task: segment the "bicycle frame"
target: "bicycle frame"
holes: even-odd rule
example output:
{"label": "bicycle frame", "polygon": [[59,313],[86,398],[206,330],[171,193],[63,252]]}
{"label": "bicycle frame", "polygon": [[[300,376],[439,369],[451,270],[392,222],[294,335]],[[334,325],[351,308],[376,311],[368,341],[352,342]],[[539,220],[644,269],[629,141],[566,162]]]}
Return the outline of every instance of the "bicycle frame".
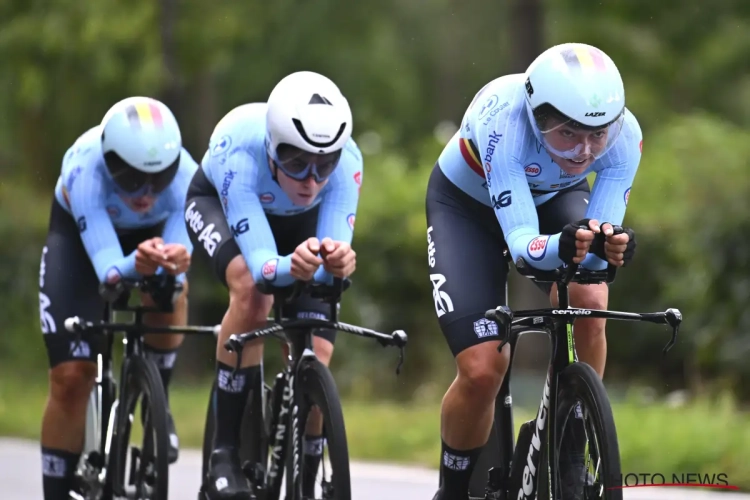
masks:
{"label": "bicycle frame", "polygon": [[[383,345],[393,345],[401,348],[401,357],[397,374],[403,361],[403,351],[407,338],[403,331],[396,331],[391,336],[368,329],[338,322],[338,303],[343,292],[350,284],[349,280],[334,279],[334,286],[320,285],[318,292],[313,286],[311,294],[315,298],[321,298],[330,305],[330,320],[314,319],[283,319],[284,306],[299,296],[308,284],[299,281],[292,287],[278,288],[261,284],[257,285],[261,293],[274,294],[274,318],[271,326],[240,335],[232,335],[224,345],[227,350],[236,353],[237,365],[234,370],[239,369],[243,345],[250,340],[284,333],[289,350],[286,368],[277,375],[273,388],[273,398],[272,419],[268,443],[260,444],[265,448],[271,447],[270,467],[265,471],[266,464],[253,463],[255,480],[262,484],[252,484],[255,490],[265,490],[270,487],[265,498],[277,499],[280,494],[282,473],[288,451],[287,426],[291,425],[296,434],[299,430],[298,419],[300,402],[297,396],[297,375],[304,359],[316,359],[313,347],[313,330],[317,328],[328,328],[377,339]],[[257,378],[254,390],[261,395],[261,410],[266,411],[263,368],[261,363],[261,376]],[[298,480],[300,469],[299,450],[294,446],[293,467],[293,485]],[[299,436],[294,433],[291,442],[296,443]]]}
{"label": "bicycle frame", "polygon": [[[542,272],[530,270],[521,257],[516,266],[520,273],[541,282],[557,282],[558,307],[519,311],[513,311],[505,305],[486,312],[485,317],[495,322],[506,331],[498,350],[510,343],[510,359],[507,371],[496,400],[496,415],[494,425],[499,437],[499,451],[502,456],[490,458],[501,465],[489,469],[487,499],[503,499],[507,491],[510,479],[511,457],[517,459],[524,456],[515,454],[512,402],[510,391],[510,377],[517,340],[522,334],[532,332],[544,333],[550,337],[551,355],[542,396],[535,420],[534,434],[527,450],[518,450],[525,455],[523,475],[531,478],[532,490],[530,494],[524,490],[524,496],[518,498],[536,498],[541,445],[547,445],[548,458],[558,441],[556,421],[557,417],[558,376],[567,366],[578,361],[574,341],[574,320],[579,317],[634,321],[643,321],[673,326],[673,337],[664,349],[664,354],[674,345],[681,318],[680,312],[674,308],[662,313],[647,313],[643,314],[569,307],[568,283],[572,281],[578,271],[578,265],[571,266],[564,271],[564,277],[560,271]],[[592,271],[575,281],[581,283],[614,282],[616,268],[609,266],[606,271]],[[547,472],[549,491],[557,491],[557,462],[551,458]],[[547,439],[548,429],[551,429],[551,439]]]}
{"label": "bicycle frame", "polygon": [[[273,418],[269,435],[270,439],[271,459],[268,471],[268,480],[273,487],[271,498],[277,498],[280,494],[281,478],[286,457],[288,451],[287,446],[289,442],[286,438],[287,428],[290,424],[293,432],[292,443],[297,442],[299,407],[296,382],[300,366],[305,359],[317,359],[313,349],[313,338],[312,329],[307,328],[299,334],[292,333],[287,341],[290,349],[285,370],[277,377],[273,388],[274,400]],[[300,468],[299,450],[294,447],[292,460],[294,473],[293,482],[297,481]],[[262,376],[256,387],[263,395],[262,386],[263,382]]]}
{"label": "bicycle frame", "polygon": [[[152,327],[144,324],[144,314],[153,312],[168,313],[172,311],[172,304],[165,304],[160,307],[129,306],[130,289],[143,286],[148,282],[127,282],[117,293],[116,299],[106,300],[102,322],[98,324],[87,323],[82,325],[80,318],[69,318],[74,320],[70,326],[66,323],[66,329],[72,332],[93,331],[107,336],[105,351],[97,356],[97,374],[94,387],[97,393],[97,403],[96,414],[100,428],[97,446],[89,451],[80,473],[87,485],[95,484],[103,490],[108,480],[111,450],[118,422],[129,417],[119,403],[126,395],[126,387],[124,383],[118,386],[113,374],[113,355],[114,335],[118,332],[124,332],[123,342],[125,349],[119,372],[121,381],[125,379],[128,362],[133,356],[143,356],[143,334],[148,333],[164,334],[173,333],[217,333],[217,327]],[[110,322],[114,312],[130,312],[134,314],[134,322],[119,324]],[[102,294],[111,293],[111,285],[104,285],[101,289]],[[174,281],[167,279],[167,286],[174,286]],[[125,495],[124,491],[112,491],[116,495]]]}
{"label": "bicycle frame", "polygon": [[[297,419],[299,415],[299,403],[296,391],[296,381],[300,365],[306,359],[317,359],[313,349],[313,330],[321,320],[283,321],[284,306],[291,301],[300,290],[296,290],[289,296],[285,296],[284,292],[276,291],[274,299],[274,311],[273,320],[278,331],[266,334],[287,333],[285,340],[289,348],[285,369],[277,375],[273,388],[273,399],[272,420],[269,432],[269,442],[261,445],[270,447],[270,464],[260,487],[264,489],[271,485],[270,498],[279,498],[281,491],[281,480],[288,450],[287,426],[291,425],[293,430],[292,443],[297,443],[299,427]],[[257,380],[254,390],[261,394],[262,409],[266,408],[263,371],[261,366],[261,375]],[[338,316],[338,296],[329,299],[330,309],[330,323],[336,323]],[[294,474],[293,482],[296,483],[300,469],[299,450],[294,446],[292,461]],[[258,330],[256,337],[263,336],[263,332]],[[265,464],[255,464],[256,468],[265,466]]]}

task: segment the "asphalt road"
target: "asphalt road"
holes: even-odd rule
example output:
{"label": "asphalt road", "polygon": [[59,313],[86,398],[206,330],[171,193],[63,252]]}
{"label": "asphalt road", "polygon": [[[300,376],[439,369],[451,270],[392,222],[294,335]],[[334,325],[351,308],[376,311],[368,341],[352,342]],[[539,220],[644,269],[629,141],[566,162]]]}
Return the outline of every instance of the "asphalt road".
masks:
{"label": "asphalt road", "polygon": [[[431,500],[437,486],[437,471],[421,468],[374,464],[352,463],[353,497],[358,500]],[[41,500],[41,479],[39,449],[37,443],[21,440],[1,438],[0,444],[0,497],[4,500]],[[198,490],[201,462],[199,452],[191,450],[182,450],[179,461],[170,469],[170,500],[196,499]],[[730,492],[719,492],[686,488],[639,488],[626,490],[623,496],[629,500],[750,500],[750,495]]]}

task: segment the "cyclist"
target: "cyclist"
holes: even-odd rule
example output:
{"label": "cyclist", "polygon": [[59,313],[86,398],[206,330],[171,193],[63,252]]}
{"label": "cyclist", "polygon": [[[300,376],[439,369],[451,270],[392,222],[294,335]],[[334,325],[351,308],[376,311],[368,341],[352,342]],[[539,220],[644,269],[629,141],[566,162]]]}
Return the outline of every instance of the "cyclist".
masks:
{"label": "cyclist", "polygon": [[[202,162],[192,181],[188,194],[185,216],[188,231],[197,251],[210,260],[218,278],[229,290],[229,306],[222,322],[217,348],[217,390],[215,396],[216,429],[205,492],[211,499],[247,499],[253,497],[240,465],[237,448],[239,441],[241,417],[252,382],[259,375],[263,351],[262,343],[256,342],[244,350],[240,372],[231,378],[236,356],[224,350],[223,345],[230,335],[249,331],[264,325],[273,301],[272,296],[260,293],[254,284],[265,283],[281,287],[300,280],[326,281],[330,276],[345,277],[351,275],[356,266],[356,254],[350,246],[362,178],[362,156],[352,138],[352,115],[348,102],[331,79],[316,73],[304,71],[290,74],[277,83],[266,103],[249,103],[233,109],[217,124]],[[313,486],[322,452],[322,420],[318,418],[308,421],[305,443],[305,483]],[[303,295],[293,306],[292,313],[298,317],[328,318],[330,305]],[[321,362],[329,364],[336,332],[318,329],[315,333],[314,349]]]}
{"label": "cyclist", "polygon": [[[186,191],[197,164],[182,146],[179,126],[171,111],[162,102],[146,97],[129,97],[109,108],[101,124],[83,133],[65,153],[52,204],[48,234],[42,253],[39,285],[41,327],[49,358],[49,394],[43,420],[41,437],[44,499],[49,500],[68,499],[83,444],[86,407],[97,373],[96,360],[106,345],[102,335],[84,335],[80,343],[62,334],[65,318],[77,315],[96,322],[102,319],[104,306],[98,284],[164,272],[176,275],[181,282],[190,264],[192,247],[182,220]],[[182,335],[146,335],[146,352],[158,365],[166,391]],[[185,325],[187,317],[186,284],[175,306],[174,314],[151,314],[146,318],[151,325]],[[169,414],[170,462],[177,461],[178,443],[173,421]],[[143,297],[144,304],[153,305],[149,297]]]}
{"label": "cyclist", "polygon": [[[484,311],[504,303],[507,272],[502,251],[507,247],[514,261],[522,256],[533,267],[547,271],[573,262],[592,269],[602,269],[608,262],[620,267],[632,258],[636,244],[632,230],[614,236],[612,227],[622,223],[632,183],[641,158],[642,134],[637,120],[625,106],[623,82],[614,62],[602,51],[586,44],[564,44],[550,48],[537,57],[524,74],[507,75],[491,81],[478,92],[465,113],[461,127],[445,147],[429,179],[426,202],[429,272],[439,324],[457,363],[457,376],[443,399],[441,417],[441,474],[444,479],[435,499],[467,500],[469,481],[475,462],[488,438],[494,415],[494,402],[510,360],[507,345],[500,356],[496,350],[499,343],[496,325],[483,318]],[[605,320],[581,318],[576,321],[575,340],[580,359],[589,364],[602,376],[606,359]],[[581,286],[572,283],[569,289],[572,306],[607,309],[608,286]],[[583,466],[582,457],[575,457],[564,473],[573,482]],[[556,306],[556,289],[540,285]],[[586,175],[597,173],[592,193]]]}

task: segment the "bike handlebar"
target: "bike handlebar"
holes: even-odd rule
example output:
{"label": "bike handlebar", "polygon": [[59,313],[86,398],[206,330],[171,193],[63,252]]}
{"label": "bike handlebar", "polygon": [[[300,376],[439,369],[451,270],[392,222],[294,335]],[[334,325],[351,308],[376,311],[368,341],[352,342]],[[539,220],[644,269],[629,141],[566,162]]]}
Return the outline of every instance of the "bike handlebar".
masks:
{"label": "bike handlebar", "polygon": [[599,318],[630,321],[644,321],[659,324],[664,324],[672,327],[672,337],[663,350],[664,356],[675,344],[678,331],[682,321],[682,314],[677,308],[670,308],[663,312],[645,313],[635,313],[579,308],[555,309],[555,308],[513,311],[507,306],[498,306],[497,308],[486,311],[484,317],[496,323],[505,332],[504,339],[499,349],[508,341],[514,326],[522,327],[533,326],[538,318],[550,318],[563,319],[569,322],[576,317]]}
{"label": "bike handlebar", "polygon": [[332,284],[297,280],[293,284],[282,287],[275,286],[264,282],[257,283],[256,287],[261,293],[274,296],[275,301],[289,303],[300,297],[305,292],[309,293],[311,297],[323,300],[325,302],[338,302],[342,295],[351,285],[351,280],[348,278],[334,278]]}
{"label": "bike handlebar", "polygon": [[362,327],[341,322],[310,318],[308,319],[286,320],[267,327],[261,328],[242,334],[234,334],[224,343],[224,347],[227,351],[237,353],[236,360],[238,370],[244,345],[251,340],[264,337],[297,330],[302,331],[318,328],[326,328],[374,339],[384,347],[392,346],[400,348],[400,360],[396,371],[398,375],[404,359],[404,349],[408,340],[407,334],[402,330],[396,330],[390,334],[386,334]]}
{"label": "bike handlebar", "polygon": [[[516,269],[520,274],[540,283],[556,283],[559,285],[566,285],[572,282],[583,284],[588,284],[611,283],[615,281],[617,271],[617,267],[608,263],[606,270],[592,270],[584,268],[580,268],[580,264],[572,263],[553,270],[541,270],[531,267],[523,257],[519,257],[516,262]],[[624,230],[620,225],[613,225],[613,235],[623,234]],[[582,226],[579,229],[590,230],[590,228]]]}
{"label": "bike handlebar", "polygon": [[71,333],[80,334],[85,332],[96,333],[122,332],[127,333],[144,334],[148,333],[163,334],[211,334],[217,337],[220,331],[221,325],[207,326],[165,326],[161,327],[132,323],[95,323],[83,320],[81,317],[76,316],[65,318],[64,325],[65,330]]}
{"label": "bike handlebar", "polygon": [[541,270],[531,267],[523,257],[519,257],[516,262],[516,269],[518,273],[533,280],[540,283],[550,283],[567,284],[571,283],[590,284],[598,284],[603,282],[610,283],[614,282],[617,270],[617,267],[609,263],[605,270],[592,270],[585,268],[581,268],[579,264],[573,264],[552,270]]}
{"label": "bike handlebar", "polygon": [[150,295],[157,307],[165,312],[169,312],[172,308],[173,304],[183,291],[184,287],[183,283],[177,283],[175,275],[163,274],[156,274],[158,275],[147,276],[140,279],[128,279],[124,278],[112,283],[103,283],[99,285],[99,292],[103,299],[110,304],[127,303],[130,293],[133,289],[137,289],[142,293]]}

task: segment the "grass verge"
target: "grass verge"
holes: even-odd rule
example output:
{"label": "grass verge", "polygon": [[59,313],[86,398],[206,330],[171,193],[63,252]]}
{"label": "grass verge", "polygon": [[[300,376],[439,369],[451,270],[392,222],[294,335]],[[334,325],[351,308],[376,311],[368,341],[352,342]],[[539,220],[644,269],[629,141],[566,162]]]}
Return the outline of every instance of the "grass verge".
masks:
{"label": "grass verge", "polygon": [[[750,478],[747,474],[747,466],[750,462],[750,419],[725,396],[710,401],[703,400],[678,408],[670,408],[662,404],[639,404],[632,402],[614,405],[614,409],[620,445],[623,474],[663,474],[669,483],[673,475],[694,474],[712,475],[725,474],[728,482],[746,491],[750,488]],[[440,403],[410,405],[385,402],[367,402],[348,400],[343,403],[351,456],[355,459],[436,466],[440,451],[439,432]],[[15,380],[5,375],[0,380],[0,435],[38,439],[42,413],[46,397],[46,384]],[[209,384],[188,386],[175,386],[170,391],[171,406],[183,447],[199,448],[201,444]],[[516,428],[525,420],[533,417],[533,410],[517,410],[515,420]]]}

